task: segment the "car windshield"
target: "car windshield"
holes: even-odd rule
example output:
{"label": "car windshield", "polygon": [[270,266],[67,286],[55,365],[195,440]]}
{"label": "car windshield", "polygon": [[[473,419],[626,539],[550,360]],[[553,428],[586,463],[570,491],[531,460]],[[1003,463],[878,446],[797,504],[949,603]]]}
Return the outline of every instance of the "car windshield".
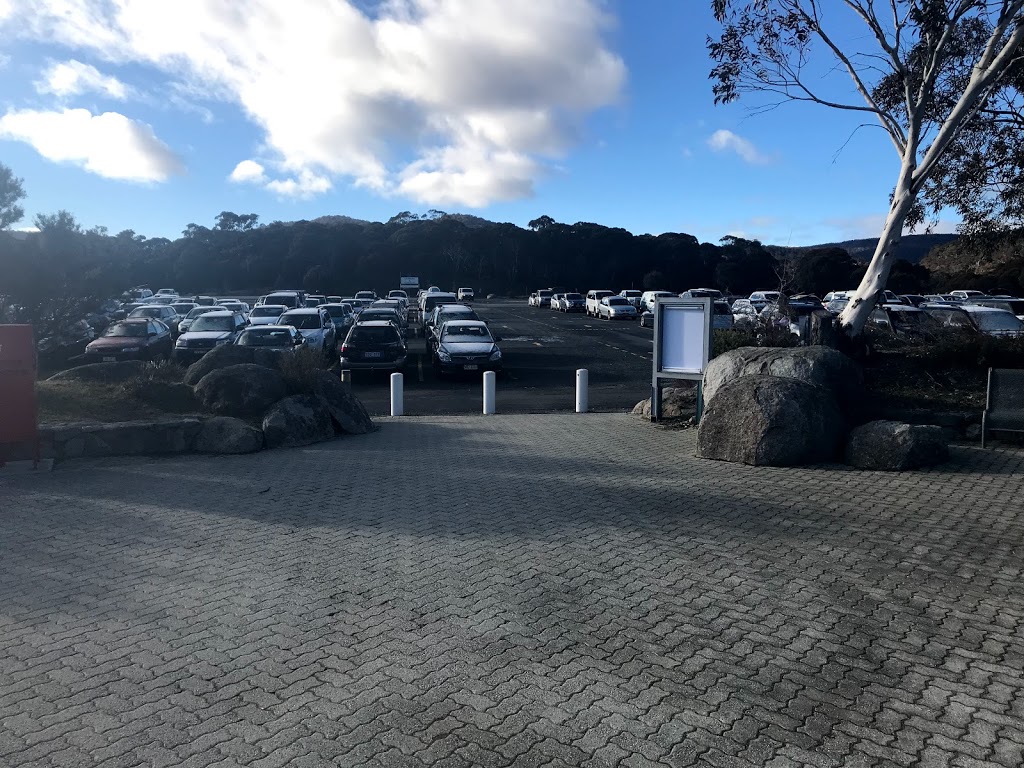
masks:
{"label": "car windshield", "polygon": [[1011,331],[1015,332],[1024,330],[1024,323],[1008,311],[994,311],[992,312],[979,312],[973,313],[973,317],[978,327],[984,331]]}
{"label": "car windshield", "polygon": [[479,325],[466,325],[455,323],[449,323],[445,325],[443,332],[443,340],[451,342],[488,342],[492,341],[489,331],[485,326]]}
{"label": "car windshield", "polygon": [[319,315],[314,313],[285,313],[281,315],[279,322],[283,325],[290,325],[298,329],[316,329],[322,327],[322,322]]}
{"label": "car windshield", "polygon": [[942,325],[947,327],[970,328],[973,327],[965,311],[957,309],[929,309],[925,310]]}
{"label": "car windshield", "polygon": [[244,346],[260,346],[264,347],[273,346],[292,346],[292,337],[290,332],[285,329],[253,329],[243,332],[238,341],[238,344]]}
{"label": "car windshield", "polygon": [[569,293],[565,295],[566,300],[570,300],[579,301],[583,299],[582,295],[578,293]]}
{"label": "car windshield", "polygon": [[233,331],[235,328],[235,321],[233,317],[227,316],[212,317],[207,314],[198,318],[189,328],[189,332],[226,331]]}
{"label": "car windshield", "polygon": [[178,303],[171,305],[174,310],[179,314],[186,313],[192,310],[196,305],[191,302],[187,303]]}
{"label": "car windshield", "polygon": [[355,297],[361,299],[368,299],[373,300],[375,295],[371,292],[360,291],[356,293]]}
{"label": "car windshield", "polygon": [[213,307],[207,306],[205,307],[197,307],[190,311],[186,317],[186,319],[192,320],[204,314],[214,311],[218,311],[219,307]]}
{"label": "car windshield", "polygon": [[139,317],[160,318],[163,314],[163,309],[156,307],[141,307],[131,312],[131,317]]}
{"label": "car windshield", "polygon": [[616,306],[629,305],[628,301],[624,298],[621,297],[609,298],[606,303],[610,306]]}
{"label": "car windshield", "polygon": [[260,306],[254,308],[250,313],[250,317],[278,317],[285,311],[285,308],[280,306]]}
{"label": "car windshield", "polygon": [[106,337],[143,337],[147,336],[148,323],[144,322],[136,323],[117,323],[108,328],[103,335]]}
{"label": "car windshield", "polygon": [[478,318],[475,312],[469,311],[471,312],[445,312],[440,314],[438,318],[438,323],[447,323],[453,321],[478,320]]}
{"label": "car windshield", "polygon": [[547,290],[542,290],[537,293],[541,297],[547,297],[549,298],[553,293],[553,291]]}
{"label": "car windshield", "polygon": [[334,305],[322,307],[332,319],[340,319],[350,314],[351,310],[344,305]]}
{"label": "car windshield", "polygon": [[351,333],[346,343],[349,344],[370,344],[393,343],[398,340],[397,331],[393,326],[357,326]]}

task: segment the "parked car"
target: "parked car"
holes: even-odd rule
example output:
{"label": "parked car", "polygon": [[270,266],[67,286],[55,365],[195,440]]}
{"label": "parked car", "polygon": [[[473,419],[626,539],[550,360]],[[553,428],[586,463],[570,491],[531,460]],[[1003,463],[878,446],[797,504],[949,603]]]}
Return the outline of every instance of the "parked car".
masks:
{"label": "parked car", "polygon": [[613,291],[608,290],[592,289],[587,292],[585,302],[585,310],[587,315],[595,318],[599,316],[599,306],[602,300],[606,297],[615,295]]}
{"label": "parked car", "polygon": [[85,357],[88,362],[110,362],[126,360],[165,360],[171,356],[173,347],[172,337],[170,328],[159,320],[146,317],[135,317],[116,322],[106,329],[102,335],[88,344],[85,349]]}
{"label": "parked car", "polygon": [[911,294],[904,294],[899,296],[901,302],[909,306],[918,307],[925,301],[925,297],[923,295]]}
{"label": "parked car", "polygon": [[162,288],[157,290],[155,295],[160,296],[175,296],[179,295],[178,291],[174,289],[168,288]]}
{"label": "parked car", "polygon": [[968,299],[965,304],[989,307],[1006,310],[1010,312],[1020,319],[1024,321],[1024,299],[1007,296],[1001,296],[991,297],[987,296],[983,298],[976,298]]}
{"label": "parked car", "polygon": [[732,309],[727,301],[723,299],[713,301],[712,309],[712,325],[713,329],[729,330],[734,328],[735,323]]}
{"label": "parked car", "polygon": [[316,308],[327,302],[326,295],[307,295],[305,299],[305,308]]}
{"label": "parked car", "polygon": [[532,307],[536,306],[538,296],[535,291],[528,296],[528,307]]}
{"label": "parked car", "polygon": [[653,328],[654,324],[654,313],[645,309],[640,316],[640,327],[649,327]]}
{"label": "parked car", "polygon": [[409,298],[405,290],[398,289],[388,291],[387,299],[400,302],[405,310],[407,310],[409,305]]}
{"label": "parked car", "polygon": [[407,333],[407,324],[403,324],[399,315],[393,308],[387,307],[370,307],[363,310],[356,322],[383,321],[392,323],[404,338]]}
{"label": "parked car", "polygon": [[501,340],[492,336],[486,324],[481,321],[446,322],[440,332],[432,363],[439,374],[487,370],[500,371],[502,367],[502,353],[496,343]]}
{"label": "parked car", "polygon": [[434,307],[445,304],[455,304],[459,303],[456,295],[457,294],[437,291],[425,293],[421,300],[420,307],[421,315],[424,319],[433,311]]}
{"label": "parked car", "polygon": [[355,317],[351,305],[343,302],[332,304],[325,304],[321,307],[329,316],[335,328],[337,339],[344,338],[350,328],[355,321]]}
{"label": "parked car", "polygon": [[194,319],[187,332],[180,335],[175,343],[174,350],[174,358],[182,363],[194,362],[216,346],[233,344],[239,335],[248,325],[248,321],[244,313],[226,310],[208,312]]}
{"label": "parked car", "polygon": [[264,304],[252,308],[248,315],[250,324],[254,326],[263,325],[277,325],[281,315],[290,310],[286,305]]}
{"label": "parked car", "polygon": [[433,313],[424,322],[424,334],[427,340],[428,348],[432,351],[436,347],[438,336],[445,323],[452,321],[480,320],[479,316],[470,306],[461,304],[443,305],[436,307]]}
{"label": "parked car", "polygon": [[782,294],[777,291],[756,291],[749,296],[749,300],[754,307],[760,312],[766,307],[771,304],[777,304]]}
{"label": "parked car", "polygon": [[208,307],[213,306],[218,306],[217,302],[215,297],[209,296],[198,295],[194,297],[195,303],[200,306]]}
{"label": "parked car", "polygon": [[722,292],[716,289],[702,288],[690,289],[680,294],[679,293],[679,298],[711,298],[715,300],[724,299]]}
{"label": "parked car", "polygon": [[733,318],[733,328],[750,328],[756,325],[758,320],[758,311],[748,299],[738,299],[731,305],[731,311]]}
{"label": "parked car", "polygon": [[355,292],[354,298],[361,299],[365,301],[372,302],[378,299],[377,294],[373,291],[367,290],[362,291]]}
{"label": "parked car", "polygon": [[199,306],[196,302],[190,301],[179,301],[170,305],[175,311],[176,314],[182,319],[193,309]]}
{"label": "parked car", "polygon": [[250,312],[251,308],[247,303],[236,299],[218,299],[218,304],[226,308],[228,311],[244,313],[246,314]]}
{"label": "parked car", "polygon": [[835,300],[844,299],[849,299],[855,293],[855,289],[850,290],[830,291],[822,299],[822,304],[825,305]]}
{"label": "parked car", "polygon": [[954,298],[963,301],[977,297],[984,297],[986,293],[976,290],[953,290],[948,293]]}
{"label": "parked car", "polygon": [[549,303],[549,309],[554,310],[558,310],[564,294],[560,293],[554,293],[551,297]]}
{"label": "parked car", "polygon": [[879,304],[870,314],[868,320],[868,329],[900,338],[909,339],[932,335],[938,327],[937,320],[923,310],[911,305]]}
{"label": "parked car", "polygon": [[459,288],[457,292],[457,297],[459,301],[467,303],[473,302],[474,298],[474,292],[472,288],[465,287],[463,288]]}
{"label": "parked car", "polygon": [[[653,312],[657,298],[677,298],[676,294],[667,291],[653,290],[644,292],[641,298],[640,307],[641,309]],[[588,304],[588,314],[589,312],[589,302]]]}
{"label": "parked car", "polygon": [[306,338],[306,342],[309,347],[324,354],[333,353],[336,343],[336,334],[333,322],[329,314],[322,308],[302,308],[287,311],[278,318],[278,325],[289,325],[294,327]]}
{"label": "parked car", "polygon": [[83,319],[69,324],[53,334],[39,339],[36,346],[39,357],[49,364],[62,364],[81,354],[90,342],[97,338],[95,328],[87,320]]}
{"label": "parked car", "polygon": [[846,297],[832,299],[825,305],[825,309],[831,314],[835,316],[841,314],[849,303],[850,298]]}
{"label": "parked car", "polygon": [[558,310],[565,312],[584,312],[586,308],[586,301],[582,294],[575,292],[562,294],[562,298],[559,303]]}
{"label": "parked car", "polygon": [[190,328],[195,319],[210,312],[219,311],[227,311],[226,308],[216,305],[211,306],[199,306],[190,311],[185,317],[180,320],[178,330],[179,334],[187,332]]}
{"label": "parked car", "polygon": [[407,358],[406,344],[394,323],[387,320],[358,321],[350,330],[339,348],[341,369],[358,370],[380,370],[395,371],[403,368]]}
{"label": "parked car", "polygon": [[290,309],[297,309],[305,306],[305,293],[297,291],[277,291],[266,295],[263,299],[264,305],[283,305]]}
{"label": "parked car", "polygon": [[306,338],[294,326],[266,325],[258,326],[251,326],[242,331],[234,342],[238,346],[258,347],[278,351],[293,351],[307,345]]}
{"label": "parked car", "polygon": [[637,319],[638,315],[636,308],[624,297],[616,295],[603,297],[598,305],[598,318],[608,320],[633,320]]}
{"label": "parked car", "polygon": [[535,297],[533,306],[540,308],[549,307],[550,305],[551,298],[554,293],[553,289],[540,289],[534,295]]}
{"label": "parked car", "polygon": [[630,289],[620,291],[619,295],[628,300],[635,308],[640,309],[640,302],[643,295],[642,291]]}
{"label": "parked car", "polygon": [[931,304],[923,304],[921,308],[940,323],[941,327],[969,329],[988,336],[1024,336],[1024,323],[1008,310],[962,303],[959,307]]}
{"label": "parked car", "polygon": [[128,316],[129,318],[144,317],[159,320],[167,325],[170,329],[173,335],[177,336],[181,318],[170,305],[149,305],[140,307],[131,312]]}
{"label": "parked car", "polygon": [[326,298],[326,303],[333,304],[342,303],[344,298],[339,295],[327,295]]}
{"label": "parked car", "polygon": [[922,303],[945,304],[949,304],[959,306],[962,302],[961,300],[956,298],[949,294],[933,294],[929,295],[925,295]]}
{"label": "parked car", "polygon": [[364,309],[373,302],[364,302],[363,300],[354,298],[343,298],[342,303],[348,304],[352,307],[353,313],[357,318]]}

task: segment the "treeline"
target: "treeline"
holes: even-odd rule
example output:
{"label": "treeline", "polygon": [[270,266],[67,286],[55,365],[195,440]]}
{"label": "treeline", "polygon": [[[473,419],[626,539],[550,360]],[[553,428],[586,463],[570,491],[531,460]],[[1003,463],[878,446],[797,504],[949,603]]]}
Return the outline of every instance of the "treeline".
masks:
{"label": "treeline", "polygon": [[[85,231],[67,211],[36,218],[39,233],[0,233],[0,295],[6,295],[8,305],[33,306],[49,297],[111,296],[137,284],[216,294],[239,292],[261,293],[276,288],[303,288],[312,292],[348,294],[361,289],[385,290],[397,286],[399,274],[412,274],[444,288],[471,286],[480,294],[521,295],[541,287],[681,290],[706,286],[737,294],[770,289],[819,294],[856,285],[865,268],[842,248],[792,249],[768,248],[757,241],[729,236],[716,243],[702,243],[689,234],[634,235],[625,230],[583,222],[564,224],[542,215],[526,228],[437,211],[420,216],[404,212],[383,223],[332,217],[314,221],[259,223],[257,215],[221,212],[210,227],[190,223],[179,239],[147,238],[128,230],[113,235],[100,227]],[[1022,292],[1024,277],[1020,236],[1004,248],[997,272],[967,274],[962,268],[971,261],[949,255],[983,247],[962,239],[941,248],[945,258],[917,266],[901,260],[893,270],[888,287],[901,293],[975,286],[980,280],[1011,292]]]}

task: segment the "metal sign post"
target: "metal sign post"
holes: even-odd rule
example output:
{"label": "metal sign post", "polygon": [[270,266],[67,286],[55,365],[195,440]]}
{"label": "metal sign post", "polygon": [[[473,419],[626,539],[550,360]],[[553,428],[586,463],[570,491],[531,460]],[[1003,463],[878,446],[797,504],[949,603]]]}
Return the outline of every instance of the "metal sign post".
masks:
{"label": "metal sign post", "polygon": [[709,297],[684,299],[657,298],[654,311],[654,351],[652,379],[651,421],[655,422],[661,418],[662,409],[661,380],[693,380],[697,382],[697,421],[701,418],[703,408],[702,379],[710,357],[712,340],[713,300]]}

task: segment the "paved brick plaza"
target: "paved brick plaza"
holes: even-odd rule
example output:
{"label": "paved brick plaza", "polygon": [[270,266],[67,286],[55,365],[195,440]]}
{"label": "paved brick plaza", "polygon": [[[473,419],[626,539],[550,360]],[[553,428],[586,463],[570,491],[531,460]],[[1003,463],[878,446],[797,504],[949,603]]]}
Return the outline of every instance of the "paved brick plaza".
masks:
{"label": "paved brick plaza", "polygon": [[952,462],[935,471],[895,475],[831,468],[761,469],[693,460],[694,434],[660,430],[623,414],[384,420],[381,432],[317,447],[240,457],[66,463],[49,475],[0,477],[0,766],[231,766],[400,765],[1020,766],[1024,760],[1024,450],[954,448]]}

